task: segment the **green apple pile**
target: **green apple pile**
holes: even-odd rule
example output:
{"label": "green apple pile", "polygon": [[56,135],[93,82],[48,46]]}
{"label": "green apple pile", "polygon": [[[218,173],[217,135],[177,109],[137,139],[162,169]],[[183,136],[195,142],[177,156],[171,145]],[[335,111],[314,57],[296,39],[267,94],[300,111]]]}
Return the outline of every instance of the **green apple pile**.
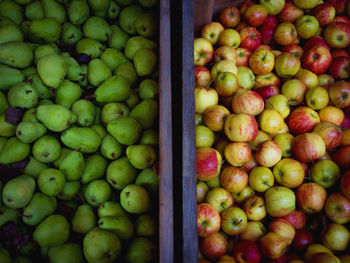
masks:
{"label": "green apple pile", "polygon": [[325,263],[350,263],[350,0],[292,0],[261,0],[257,1],[244,1],[239,7],[229,6],[221,10],[216,21],[203,25],[200,36],[194,39],[196,138],[197,214],[197,228],[199,239],[199,262],[239,262],[256,263],[260,262]]}
{"label": "green apple pile", "polygon": [[156,259],[158,178],[157,171],[158,131],[157,127],[158,111],[157,35],[158,29],[157,16],[158,8],[155,0],[0,0],[0,263],[51,262],[67,263],[90,262],[150,262]]}

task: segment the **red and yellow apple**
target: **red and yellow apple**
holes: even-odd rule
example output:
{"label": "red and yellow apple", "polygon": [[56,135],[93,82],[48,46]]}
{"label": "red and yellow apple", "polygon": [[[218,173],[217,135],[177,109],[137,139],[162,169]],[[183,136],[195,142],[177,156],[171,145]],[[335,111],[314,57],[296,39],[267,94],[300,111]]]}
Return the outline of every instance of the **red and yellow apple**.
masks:
{"label": "red and yellow apple", "polygon": [[204,66],[208,64],[212,60],[214,52],[214,49],[212,45],[207,39],[201,38],[196,38],[194,41],[194,62],[195,66]]}
{"label": "red and yellow apple", "polygon": [[264,102],[262,98],[257,92],[250,90],[248,90],[248,91],[237,94],[233,97],[232,104],[232,108],[233,112],[238,114],[241,113],[246,113],[254,116],[260,114],[264,109]]}
{"label": "red and yellow apple", "polygon": [[214,179],[219,176],[220,171],[222,162],[222,158],[219,152],[212,148],[208,147],[201,147],[196,150],[196,175],[198,180],[204,181],[208,181]]}
{"label": "red and yellow apple", "polygon": [[264,256],[270,259],[277,259],[281,257],[285,252],[287,247],[287,243],[285,239],[279,235],[273,232],[270,232],[264,236],[259,240],[259,244],[260,250]]}
{"label": "red and yellow apple", "polygon": [[229,6],[225,8],[220,12],[220,17],[219,19],[222,25],[227,28],[232,28],[236,26],[240,21],[240,13],[238,9],[234,6]]}
{"label": "red and yellow apple", "polygon": [[221,219],[219,213],[214,207],[209,204],[205,203],[201,203],[197,205],[197,232],[200,237],[207,237],[218,232],[220,228],[221,223]]}
{"label": "red and yellow apple", "polygon": [[327,193],[324,187],[319,184],[315,183],[304,183],[297,189],[296,194],[297,202],[299,206],[304,213],[311,214],[320,212],[323,208],[327,197]]}
{"label": "red and yellow apple", "polygon": [[232,114],[227,117],[225,121],[224,128],[226,136],[232,141],[241,142],[248,142],[254,140],[257,134],[258,130],[258,125],[255,119],[252,115],[244,113],[239,113],[241,114]]}
{"label": "red and yellow apple", "polygon": [[292,145],[292,149],[295,156],[300,162],[311,162],[315,160],[319,159],[325,155],[326,151],[325,143],[324,142],[322,138],[317,133],[311,132],[313,133],[304,133],[297,136],[295,138]]}
{"label": "red and yellow apple", "polygon": [[293,188],[297,187],[303,183],[305,175],[304,170],[301,164],[296,160],[289,158],[285,158],[281,160],[274,166],[273,171],[274,176],[277,182],[281,185],[289,188]]}
{"label": "red and yellow apple", "polygon": [[290,189],[286,187],[280,186],[274,186],[270,188],[265,192],[265,201],[268,214],[273,217],[282,217],[287,215],[292,212],[295,208],[295,202],[296,198],[294,192]]}
{"label": "red and yellow apple", "polygon": [[287,78],[292,77],[297,74],[300,68],[300,60],[293,55],[285,52],[280,55],[276,57],[275,65],[275,69],[278,76],[280,77]]}

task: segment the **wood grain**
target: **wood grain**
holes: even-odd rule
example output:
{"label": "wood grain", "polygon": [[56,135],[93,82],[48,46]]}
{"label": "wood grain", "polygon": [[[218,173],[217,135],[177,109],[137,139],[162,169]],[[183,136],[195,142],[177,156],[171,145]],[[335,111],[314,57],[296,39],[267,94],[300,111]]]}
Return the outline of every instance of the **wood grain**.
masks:
{"label": "wood grain", "polygon": [[173,227],[174,223],[173,210],[173,184],[172,139],[172,129],[171,78],[171,62],[170,17],[170,0],[160,0],[159,17],[160,17],[159,24],[159,41],[160,45],[159,56],[159,105],[160,109],[159,114],[159,142],[160,146],[159,153],[160,158],[159,171],[159,251],[159,262],[164,263],[174,263],[174,232]]}
{"label": "wood grain", "polygon": [[[197,262],[198,254],[198,243],[196,225],[197,227],[197,213],[196,190],[195,142],[195,113],[194,90],[194,68],[193,47],[194,35],[193,12],[193,1],[182,0],[182,7],[182,87],[182,155],[182,196],[183,208],[182,212],[183,228],[183,258],[182,262],[187,263]],[[206,0],[201,2],[208,2]]]}

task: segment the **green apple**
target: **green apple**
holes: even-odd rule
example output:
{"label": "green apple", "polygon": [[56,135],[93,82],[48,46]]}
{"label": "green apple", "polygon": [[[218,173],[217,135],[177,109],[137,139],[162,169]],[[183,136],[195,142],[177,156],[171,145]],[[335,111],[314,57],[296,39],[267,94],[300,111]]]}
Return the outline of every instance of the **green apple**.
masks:
{"label": "green apple", "polygon": [[289,158],[284,158],[275,165],[273,169],[273,173],[275,177],[277,182],[281,185],[289,188],[293,188],[297,187],[303,183],[305,175],[305,172],[303,167],[299,161]]}
{"label": "green apple", "polygon": [[309,15],[305,15],[297,19],[296,23],[296,27],[298,32],[298,36],[299,36],[304,39],[308,39],[314,36],[315,36],[319,29],[319,23],[316,17]]}
{"label": "green apple", "polygon": [[274,141],[278,143],[282,151],[282,157],[288,157],[292,156],[292,145],[294,138],[294,137],[292,134],[288,133],[280,133],[282,134],[277,134],[273,139]]}
{"label": "green apple", "polygon": [[329,99],[329,97],[327,89],[319,86],[308,90],[306,93],[305,99],[306,99],[307,106],[314,110],[320,110],[324,108],[328,105]]}
{"label": "green apple", "polygon": [[341,175],[339,166],[334,162],[331,160],[320,160],[313,164],[310,170],[312,180],[326,188],[328,188],[334,185],[340,177],[340,175]]}
{"label": "green apple", "polygon": [[250,197],[255,195],[255,191],[249,186],[246,186],[241,192],[237,193],[232,193],[234,200],[236,203],[240,204],[242,203]]}
{"label": "green apple", "polygon": [[261,166],[257,166],[252,169],[249,174],[249,180],[248,178],[249,185],[251,188],[258,192],[264,192],[274,185],[274,180],[275,180],[274,176],[272,172],[269,168]]}
{"label": "green apple", "polygon": [[247,218],[246,213],[240,208],[236,207],[232,207],[227,209],[222,213],[221,218],[222,226],[221,224],[222,229],[226,234],[231,235],[237,235],[243,232],[245,229],[247,225]]}
{"label": "green apple", "polygon": [[295,4],[298,8],[305,9],[311,9],[318,5],[320,1],[318,0],[293,0],[294,6]]}
{"label": "green apple", "polygon": [[259,130],[258,131],[257,136],[255,138],[250,144],[251,146],[255,148],[258,147],[259,144],[267,140],[271,140],[271,136],[267,133],[263,131]]}
{"label": "green apple", "polygon": [[245,66],[237,66],[238,74],[237,74],[239,85],[245,89],[249,90],[250,89],[254,86],[255,82],[255,76],[250,68],[249,68]]}
{"label": "green apple", "polygon": [[233,206],[234,200],[231,193],[224,189],[225,188],[218,187],[217,188],[211,189],[208,193],[206,197],[205,202],[210,204],[215,208],[216,208],[219,213],[223,212],[226,209]]}
{"label": "green apple", "polygon": [[296,203],[296,197],[293,191],[290,189],[286,187],[280,186],[275,186],[266,191],[265,196],[265,200],[268,214],[273,217],[282,217],[287,215],[293,211],[294,209],[295,211]]}
{"label": "green apple", "polygon": [[214,142],[214,132],[207,127],[202,125],[198,125],[197,127],[196,125],[196,146],[197,148],[202,147],[211,147]]}
{"label": "green apple", "polygon": [[277,111],[281,114],[283,118],[285,118],[290,114],[290,110],[288,100],[288,98],[282,94],[278,94],[273,96],[265,100],[265,108],[269,109],[273,109]]}
{"label": "green apple", "polygon": [[295,106],[300,104],[303,102],[305,94],[307,90],[306,86],[301,80],[297,79],[291,79],[289,80],[288,80],[282,85],[281,92],[284,96],[286,96],[290,105]]}

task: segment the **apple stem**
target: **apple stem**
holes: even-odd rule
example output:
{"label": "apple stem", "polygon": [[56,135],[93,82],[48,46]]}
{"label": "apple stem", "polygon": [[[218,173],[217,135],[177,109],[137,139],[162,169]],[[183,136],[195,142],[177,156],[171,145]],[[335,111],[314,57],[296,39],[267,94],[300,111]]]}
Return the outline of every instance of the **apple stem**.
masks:
{"label": "apple stem", "polygon": [[250,144],[248,144],[250,149],[254,150],[258,150],[258,148],[253,146]]}
{"label": "apple stem", "polygon": [[212,79],[206,87],[207,91],[208,90],[213,82],[213,81]]}

